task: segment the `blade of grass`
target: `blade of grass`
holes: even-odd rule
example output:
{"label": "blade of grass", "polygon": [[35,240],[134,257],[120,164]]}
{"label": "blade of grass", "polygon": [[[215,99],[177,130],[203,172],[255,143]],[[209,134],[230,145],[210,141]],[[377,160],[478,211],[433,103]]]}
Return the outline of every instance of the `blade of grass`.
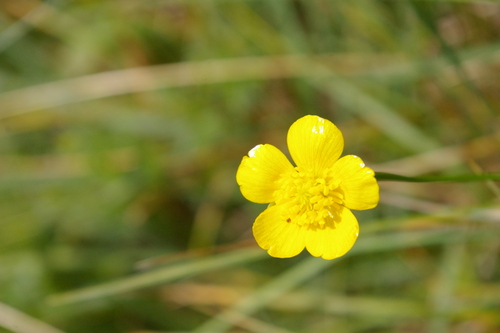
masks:
{"label": "blade of grass", "polygon": [[452,307],[455,302],[453,295],[460,275],[460,271],[465,252],[465,245],[462,241],[456,244],[449,244],[445,246],[440,267],[440,272],[436,282],[430,292],[431,294],[431,306],[435,317],[430,320],[427,332],[432,333],[445,332],[449,331],[450,320],[449,315]]}
{"label": "blade of grass", "polygon": [[0,54],[19,40],[23,38],[32,28],[34,26],[41,22],[49,19],[55,15],[56,11],[54,5],[60,6],[72,1],[70,0],[61,0],[57,1],[52,1],[52,3],[46,2],[42,3],[33,9],[17,21],[1,32],[0,37]]}
{"label": "blade of grass", "polygon": [[[247,316],[242,315],[241,313],[234,312],[227,315],[231,317],[231,322],[237,322],[239,327],[240,327],[251,332],[259,333],[263,332],[270,333],[291,333],[291,331],[282,328],[272,324]],[[209,310],[211,308],[203,307],[194,307],[196,311],[203,313],[208,316],[215,316],[215,309]]]}
{"label": "blade of grass", "polygon": [[[397,56],[384,55],[380,56],[358,57],[349,54],[345,55],[332,54],[317,56],[291,55],[283,56],[255,57],[197,61],[135,68],[106,72],[46,83],[10,91],[0,94],[0,119],[40,110],[120,95],[178,87],[182,87],[229,82],[241,82],[249,80],[266,80],[305,77],[330,77],[332,73],[347,75],[373,75],[389,77],[394,76],[405,76],[414,81],[422,75],[412,63]],[[500,44],[471,50],[460,57],[477,59],[483,62],[485,58],[495,60],[494,56],[500,47]],[[442,58],[427,59],[430,65],[434,65],[437,71],[446,70],[446,64]],[[312,71],[311,68],[318,65],[326,66],[330,71]],[[355,71],[351,65],[355,59],[356,63]]]}
{"label": "blade of grass", "polygon": [[[95,286],[53,295],[47,298],[47,304],[51,306],[63,306],[75,303],[117,295],[127,292],[159,285],[212,270],[262,259],[268,258],[266,252],[258,248],[247,248],[202,259],[163,268]],[[444,244],[455,242],[464,231],[459,228],[451,228],[446,230],[434,230],[394,232],[383,235],[366,236],[358,241],[348,255],[356,255],[382,251],[391,251],[397,249]],[[489,230],[480,230],[467,233],[467,241],[475,241],[494,236]]]}
{"label": "blade of grass", "polygon": [[191,332],[196,333],[212,332],[211,333],[225,332],[231,328],[241,317],[250,315],[258,310],[268,303],[300,284],[317,275],[330,266],[335,261],[328,261],[317,258],[310,257],[293,266],[285,272],[248,296],[233,306],[214,317]]}
{"label": "blade of grass", "polygon": [[224,19],[226,20],[228,25],[227,29],[235,31],[247,41],[251,42],[257,48],[266,54],[281,54],[285,53],[285,49],[283,37],[273,26],[260,15],[246,2],[239,3],[226,6]]}
{"label": "blade of grass", "polygon": [[394,49],[398,49],[398,41],[396,37],[399,32],[400,27],[394,26],[391,21],[386,18],[385,11],[386,6],[383,3],[376,1],[357,0],[352,2],[339,2],[338,7],[339,12],[345,19],[346,23],[345,27],[350,30],[348,36],[353,39],[353,43],[359,43],[359,47],[365,48],[369,52],[375,48]]}
{"label": "blade of grass", "polygon": [[282,36],[290,53],[308,53],[310,49],[308,44],[305,30],[301,26],[297,15],[297,11],[292,8],[294,2],[277,0],[275,1],[264,2],[270,8],[269,12],[274,16]]}
{"label": "blade of grass", "polygon": [[399,115],[397,111],[384,104],[380,101],[364,92],[353,84],[337,76],[332,75],[332,79],[327,82],[323,81],[316,81],[311,83],[328,93],[345,108],[357,115],[387,135],[400,145],[413,152],[421,152],[438,148],[439,144],[411,123]]}
{"label": "blade of grass", "polygon": [[413,182],[465,182],[488,181],[488,180],[495,181],[500,181],[500,174],[498,173],[469,174],[451,175],[422,176],[412,177],[405,176],[388,173],[381,172],[377,172],[375,176],[378,181],[390,181]]}
{"label": "blade of grass", "polygon": [[3,327],[13,332],[18,333],[64,333],[64,332],[48,324],[30,316],[11,307],[5,304],[0,303],[0,327]]}
{"label": "blade of grass", "polygon": [[[435,36],[441,47],[445,56],[455,68],[457,75],[466,86],[470,90],[482,100],[484,108],[492,114],[495,114],[495,111],[488,100],[483,93],[474,83],[469,77],[463,66],[460,58],[456,51],[446,42],[436,26],[435,20],[432,16],[432,11],[430,8],[431,4],[424,2],[417,3],[415,0],[409,2],[413,7],[418,16],[421,20],[433,34]],[[463,113],[463,115],[468,120],[470,124],[476,124],[469,113]]]}
{"label": "blade of grass", "polygon": [[158,269],[108,283],[50,296],[47,300],[47,304],[51,306],[61,306],[119,294],[134,290],[150,287],[209,271],[240,264],[247,263],[265,258],[267,254],[260,249],[254,248],[244,248],[246,249],[237,250],[189,262],[184,262],[179,264]]}
{"label": "blade of grass", "polygon": [[[231,327],[237,323],[234,319],[240,317],[234,314],[248,316],[256,312],[283,294],[315,276],[332,265],[343,259],[328,261],[312,257],[304,260],[283,273],[234,305],[195,329],[194,333],[210,332],[211,333],[220,333],[227,332]],[[444,231],[426,231],[422,232],[407,232],[396,235],[386,235],[366,237],[359,240],[355,246],[346,256],[356,255],[370,253],[380,251],[391,251],[411,247],[417,244],[420,246],[452,242],[457,242],[459,237],[463,236],[463,231],[456,232]]]}
{"label": "blade of grass", "polygon": [[[426,315],[426,305],[416,300],[408,300],[403,298],[382,296],[365,296],[345,295],[338,293],[326,296],[322,289],[313,287],[304,290],[290,291],[266,305],[268,310],[282,312],[303,313],[315,311],[322,311],[333,314],[352,315],[369,317],[375,316],[401,318],[420,317]],[[218,284],[208,284],[204,282],[179,282],[168,287],[168,291],[163,293],[172,302],[199,310],[214,309],[206,313],[212,316],[216,314],[215,308],[222,306],[231,306],[239,299],[239,295],[248,294],[254,290],[247,288],[238,289],[233,286],[229,286]],[[216,293],[224,296],[217,298],[208,296]],[[243,316],[244,320],[248,320],[249,316]],[[243,327],[239,321],[239,326]]]}
{"label": "blade of grass", "polygon": [[487,135],[479,137],[459,145],[454,145],[441,148],[393,161],[386,162],[378,165],[371,165],[372,168],[391,172],[398,172],[403,169],[410,176],[440,171],[464,164],[464,160],[471,160],[480,159],[497,154],[500,140],[500,133],[497,134]]}

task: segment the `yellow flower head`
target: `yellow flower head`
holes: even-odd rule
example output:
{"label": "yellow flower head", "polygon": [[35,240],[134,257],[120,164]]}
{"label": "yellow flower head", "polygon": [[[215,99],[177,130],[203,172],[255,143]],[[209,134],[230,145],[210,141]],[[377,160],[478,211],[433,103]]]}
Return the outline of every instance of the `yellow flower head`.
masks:
{"label": "yellow flower head", "polygon": [[287,258],[297,255],[305,248],[314,256],[330,260],[344,255],[355,243],[359,230],[358,222],[350,209],[363,210],[374,208],[379,200],[379,188],[372,169],[366,167],[360,157],[349,155],[340,158],[344,144],[342,133],[334,124],[327,120],[317,116],[308,115],[296,121],[288,130],[287,141],[290,154],[297,166],[295,168],[280,150],[269,144],[257,145],[244,157],[237,171],[236,180],[244,197],[250,201],[258,203],[270,203],[267,209],[258,216],[253,226],[253,233],[257,243],[273,257]]}

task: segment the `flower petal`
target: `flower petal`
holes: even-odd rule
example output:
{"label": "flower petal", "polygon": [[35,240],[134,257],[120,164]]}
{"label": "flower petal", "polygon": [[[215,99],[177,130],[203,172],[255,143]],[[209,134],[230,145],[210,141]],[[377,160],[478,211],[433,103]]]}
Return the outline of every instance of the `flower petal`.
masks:
{"label": "flower petal", "polygon": [[269,255],[280,258],[289,258],[297,255],[305,248],[306,228],[293,223],[287,222],[281,206],[274,205],[268,208],[258,216],[253,226],[253,233],[256,240],[260,247],[268,251]]}
{"label": "flower petal", "polygon": [[356,218],[349,209],[342,207],[339,213],[340,213],[339,219],[335,221],[332,219],[328,220],[324,227],[310,225],[307,231],[306,246],[311,255],[325,259],[333,259],[342,256],[352,248],[358,236],[359,230],[358,222]]}
{"label": "flower petal", "polygon": [[258,203],[269,203],[273,201],[273,194],[277,187],[275,183],[281,174],[288,171],[293,170],[293,167],[285,155],[277,148],[268,144],[256,146],[243,158],[236,175],[237,182],[243,195],[247,200]]}
{"label": "flower petal", "polygon": [[365,165],[361,158],[353,155],[347,155],[338,160],[333,167],[333,171],[336,177],[341,180],[340,184],[340,188],[343,192],[344,196],[344,206],[350,209],[359,210],[364,210],[374,208],[379,203],[379,187],[375,178],[375,174],[373,170],[365,166]]}
{"label": "flower petal", "polygon": [[338,128],[331,122],[318,116],[309,115],[299,119],[290,126],[287,137],[288,148],[293,159],[297,166],[306,168],[308,170],[319,172],[324,169],[332,166],[341,154],[344,146],[344,142],[342,134]]}

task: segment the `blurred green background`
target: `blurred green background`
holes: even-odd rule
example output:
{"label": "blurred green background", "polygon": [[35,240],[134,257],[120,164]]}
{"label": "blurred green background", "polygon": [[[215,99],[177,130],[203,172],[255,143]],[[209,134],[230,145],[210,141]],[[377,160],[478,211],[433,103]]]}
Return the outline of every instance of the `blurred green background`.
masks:
{"label": "blurred green background", "polygon": [[373,170],[407,175],[500,172],[500,5],[492,1],[318,0],[77,0],[69,1],[5,0],[0,1],[0,332],[46,333],[69,332],[141,333],[150,332],[327,332],[500,333],[500,190],[497,183],[435,184],[381,183],[381,202],[375,210],[356,212],[362,232],[351,253],[340,259],[327,262],[304,253],[292,259],[274,259],[256,247],[250,230],[254,219],[266,206],[246,202],[235,183],[235,172],[242,157],[258,143],[270,143],[286,151],[286,130],[299,117],[312,113],[332,120],[343,132],[346,144],[344,153],[360,155]]}

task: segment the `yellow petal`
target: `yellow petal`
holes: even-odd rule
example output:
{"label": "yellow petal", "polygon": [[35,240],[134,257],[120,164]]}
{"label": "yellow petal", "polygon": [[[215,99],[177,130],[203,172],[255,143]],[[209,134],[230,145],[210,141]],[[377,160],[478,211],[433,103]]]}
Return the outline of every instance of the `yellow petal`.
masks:
{"label": "yellow petal", "polygon": [[293,166],[282,152],[277,148],[268,144],[256,146],[243,158],[236,175],[237,182],[244,197],[250,201],[258,203],[268,203],[273,202],[273,194],[277,187],[275,183],[279,178],[282,173],[293,170]]}
{"label": "yellow petal", "polygon": [[341,154],[344,146],[343,136],[339,129],[330,121],[317,116],[308,115],[299,119],[290,126],[287,137],[288,148],[293,159],[297,166],[306,168],[306,169],[320,173],[325,168],[331,167]]}
{"label": "yellow petal", "polygon": [[340,180],[340,188],[343,192],[344,196],[344,206],[350,209],[359,210],[364,210],[373,208],[379,203],[379,187],[373,170],[367,167],[359,157],[352,155],[347,155],[338,160],[332,168],[336,178]]}
{"label": "yellow petal", "polygon": [[352,248],[358,236],[359,230],[358,222],[356,218],[349,209],[342,207],[340,211],[340,215],[337,221],[328,220],[324,227],[310,225],[307,231],[306,248],[311,254],[311,255],[325,259],[333,259],[342,256]]}
{"label": "yellow petal", "polygon": [[305,247],[306,228],[293,223],[287,222],[285,216],[282,212],[282,206],[271,206],[258,216],[253,226],[253,233],[256,240],[260,247],[268,251],[269,255],[280,258],[288,258],[298,255]]}

